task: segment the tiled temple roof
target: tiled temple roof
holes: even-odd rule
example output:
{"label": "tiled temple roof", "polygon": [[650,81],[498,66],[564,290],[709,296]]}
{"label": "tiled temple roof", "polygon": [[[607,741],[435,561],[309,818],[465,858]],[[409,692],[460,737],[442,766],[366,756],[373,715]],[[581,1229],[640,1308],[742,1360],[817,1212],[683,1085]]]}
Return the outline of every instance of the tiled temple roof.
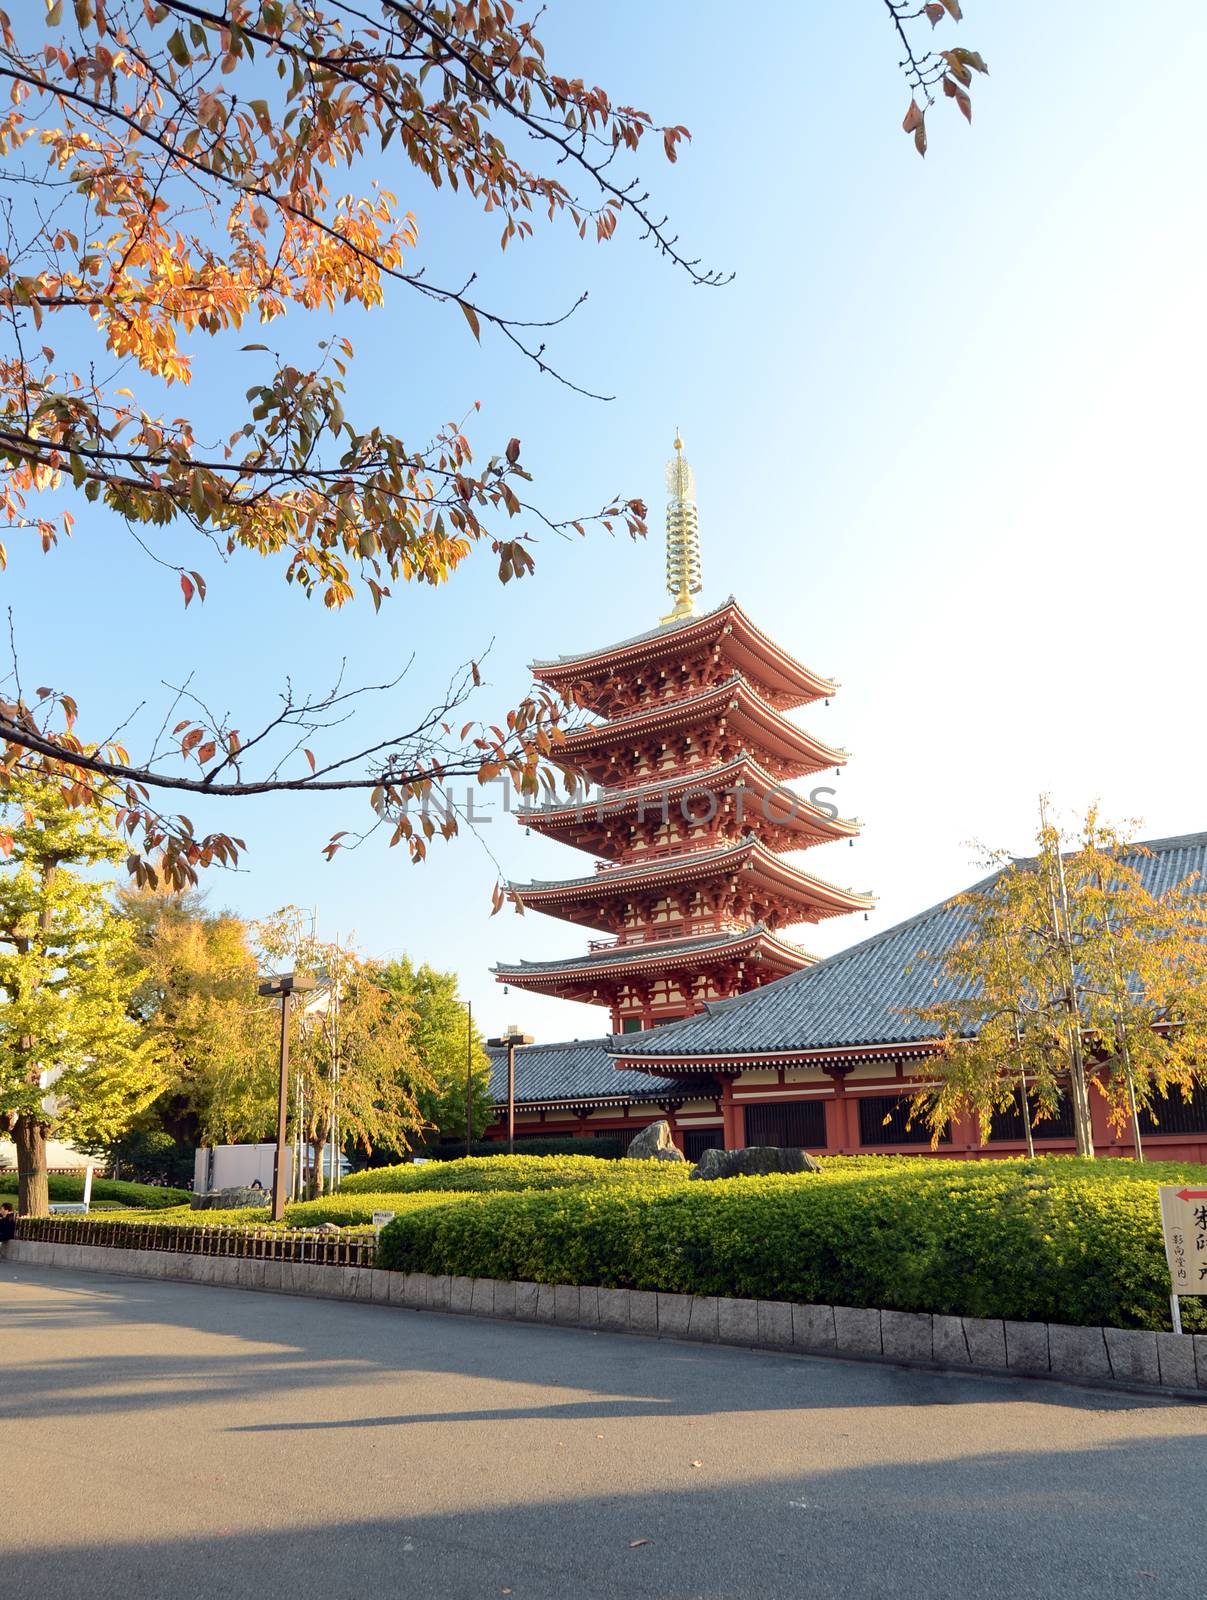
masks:
{"label": "tiled temple roof", "polygon": [[524,961],[512,964],[500,963],[491,970],[505,981],[511,977],[558,973],[645,962],[658,962],[696,954],[714,956],[746,945],[768,941],[781,948],[792,958],[814,959],[790,941],[786,941],[760,924],[729,932],[702,935],[691,938],[639,941],[612,946],[583,955],[534,962]]}
{"label": "tiled temple roof", "polygon": [[[603,1100],[650,1101],[683,1096],[682,1079],[658,1077],[647,1072],[619,1070],[607,1047],[614,1041],[607,1037],[522,1046],[516,1048],[516,1102],[519,1106],[564,1101],[580,1103]],[[490,1094],[495,1105],[506,1102],[506,1051],[488,1050],[491,1066]]]}
{"label": "tiled temple roof", "polygon": [[[842,952],[766,986],[730,1000],[707,1003],[702,1013],[654,1031],[616,1037],[611,1046],[618,1059],[651,1064],[687,1061],[704,1063],[762,1054],[837,1053],[871,1046],[920,1044],[926,1035],[908,1013],[953,993],[941,974],[941,959],[967,927],[963,914],[949,899]],[[1162,893],[1198,871],[1207,893],[1207,832],[1143,842],[1150,854],[1131,859],[1151,892]],[[972,887],[983,890],[996,880],[997,872]],[[924,950],[935,960],[919,960]]]}

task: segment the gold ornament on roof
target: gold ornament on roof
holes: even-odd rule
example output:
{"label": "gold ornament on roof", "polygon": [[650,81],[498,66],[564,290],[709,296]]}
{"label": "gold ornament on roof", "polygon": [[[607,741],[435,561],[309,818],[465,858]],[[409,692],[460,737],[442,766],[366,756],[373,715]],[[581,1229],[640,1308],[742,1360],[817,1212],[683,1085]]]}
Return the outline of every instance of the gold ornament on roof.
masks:
{"label": "gold ornament on roof", "polygon": [[667,464],[666,481],[669,497],[666,516],[666,587],[674,602],[673,609],[660,621],[667,623],[694,616],[696,610],[693,598],[702,589],[699,537],[694,474],[684,452],[683,441],[677,429],[674,444],[675,455]]}

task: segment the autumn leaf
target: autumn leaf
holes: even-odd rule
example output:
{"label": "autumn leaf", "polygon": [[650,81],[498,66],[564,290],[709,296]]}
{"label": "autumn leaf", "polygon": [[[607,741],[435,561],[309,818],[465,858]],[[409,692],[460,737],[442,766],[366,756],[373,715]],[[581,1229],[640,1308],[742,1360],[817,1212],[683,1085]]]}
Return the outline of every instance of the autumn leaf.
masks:
{"label": "autumn leaf", "polygon": [[916,149],[920,155],[925,156],[927,145],[924,114],[914,98],[912,99],[903,122],[903,129],[908,133],[912,132]]}
{"label": "autumn leaf", "polygon": [[944,92],[950,98],[955,98],[958,106],[968,122],[971,123],[972,117],[971,101],[968,93],[949,77],[945,77],[943,81]]}
{"label": "autumn leaf", "polygon": [[479,319],[474,307],[462,300],[457,301],[476,340],[480,342],[480,330]]}

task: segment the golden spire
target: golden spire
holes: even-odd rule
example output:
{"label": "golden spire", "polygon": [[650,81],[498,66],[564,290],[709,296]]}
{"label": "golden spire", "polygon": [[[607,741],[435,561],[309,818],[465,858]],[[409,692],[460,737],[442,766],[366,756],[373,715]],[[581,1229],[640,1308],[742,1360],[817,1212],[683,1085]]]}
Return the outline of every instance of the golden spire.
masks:
{"label": "golden spire", "polygon": [[683,442],[677,430],[674,442],[675,455],[667,465],[666,480],[669,497],[666,516],[667,556],[666,565],[666,587],[675,602],[672,611],[660,621],[667,623],[692,616],[695,612],[693,596],[701,591],[701,569],[694,475],[684,452]]}

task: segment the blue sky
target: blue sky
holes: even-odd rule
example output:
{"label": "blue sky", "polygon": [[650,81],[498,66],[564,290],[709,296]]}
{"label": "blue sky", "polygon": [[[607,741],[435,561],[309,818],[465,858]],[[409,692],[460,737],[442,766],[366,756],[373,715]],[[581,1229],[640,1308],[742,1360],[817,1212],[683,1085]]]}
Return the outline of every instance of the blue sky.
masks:
{"label": "blue sky", "polygon": [[[737,275],[726,289],[694,288],[626,229],[606,248],[554,233],[499,257],[496,226],[395,176],[434,274],[481,263],[485,297],[520,316],[559,309],[586,287],[591,298],[552,346],[569,372],[618,396],[605,406],[569,394],[451,316],[396,296],[382,314],[338,317],[357,350],[349,410],[417,440],[479,399],[483,449],[519,434],[546,508],[577,513],[619,490],[650,501],[652,538],[541,539],[535,578],[501,589],[485,554],[440,591],[402,592],[376,616],[363,604],[332,617],[248,557],[224,569],[182,535],[166,537],[162,553],[206,571],[210,598],[182,614],[174,577],[146,559],[120,524],[90,511],[70,543],[47,557],[16,547],[3,585],[14,614],[24,680],[73,689],[96,732],[149,701],[130,743],[149,742],[166,704],[161,682],[185,678],[251,728],[286,674],[316,688],[347,658],[349,679],[378,681],[419,657],[394,702],[399,717],[429,701],[457,665],[495,639],[479,710],[490,719],[525,691],[527,660],[641,632],[662,615],[662,469],[678,424],[697,472],[706,606],[733,592],[765,631],[844,687],[832,706],[804,713],[812,730],[852,752],[838,802],[867,825],[859,843],[809,852],[809,870],[880,897],[871,917],[800,931],[808,947],[827,954],[940,898],[976,875],[975,841],[1025,849],[1043,788],[1071,812],[1093,799],[1153,836],[1205,828],[1200,601],[1204,580],[1204,136],[1199,108],[1207,16],[1198,0],[1168,0],[1153,14],[1106,0],[1028,7],[973,0],[950,40],[982,50],[993,76],[974,86],[974,126],[940,104],[924,163],[899,129],[907,99],[880,0],[816,0],[764,10],[758,29],[736,28],[732,6],[553,3],[542,26],[553,63],[694,132],[677,167],[651,157],[641,170],[694,251]],[[584,859],[500,819],[414,867],[376,841],[328,866],[319,852],[331,831],[359,821],[357,803],[279,798],[193,816],[247,837],[245,871],[210,878],[211,901],[254,917],[289,901],[318,908],[320,934],[454,968],[488,1028],[514,1021],[542,1039],[602,1032],[603,1013],[496,989],[490,963],[581,951],[585,933],[547,917],[489,914],[495,857],[514,878],[573,875]],[[233,353],[254,329],[207,363],[181,408],[222,419],[264,358]],[[290,319],[267,342],[299,351],[316,331]]]}

